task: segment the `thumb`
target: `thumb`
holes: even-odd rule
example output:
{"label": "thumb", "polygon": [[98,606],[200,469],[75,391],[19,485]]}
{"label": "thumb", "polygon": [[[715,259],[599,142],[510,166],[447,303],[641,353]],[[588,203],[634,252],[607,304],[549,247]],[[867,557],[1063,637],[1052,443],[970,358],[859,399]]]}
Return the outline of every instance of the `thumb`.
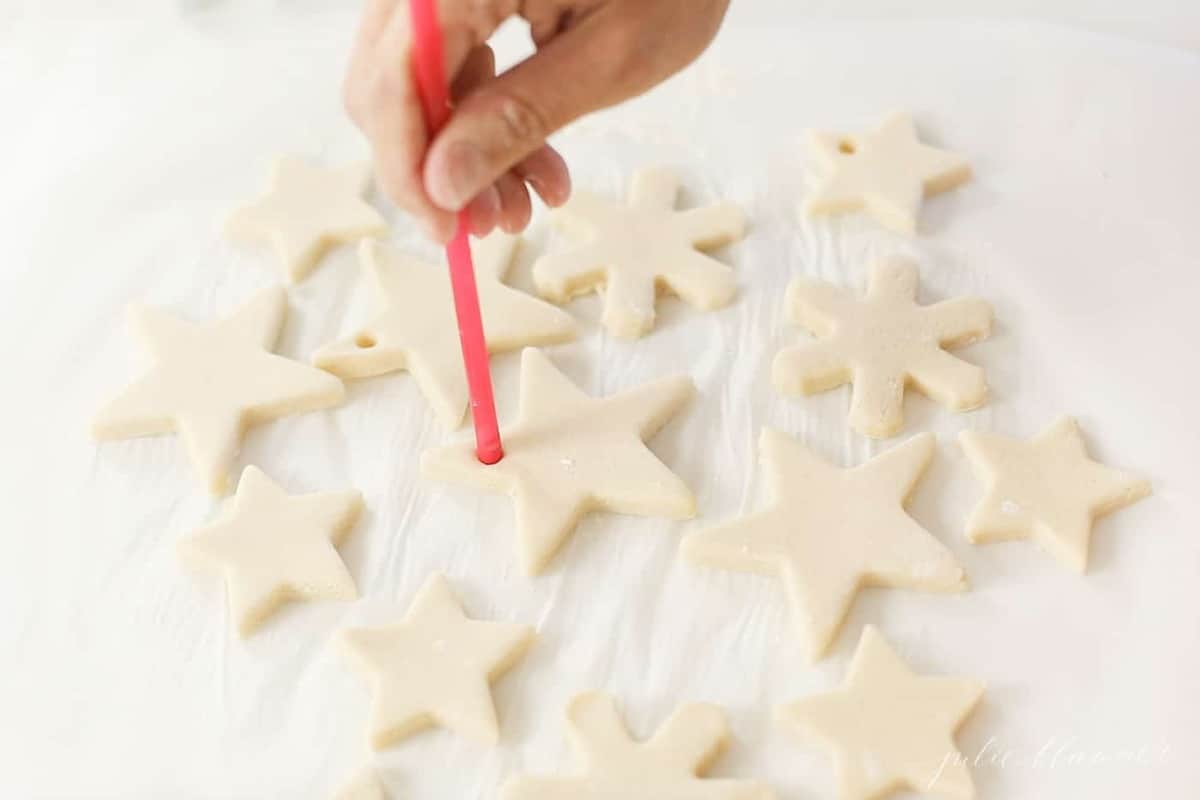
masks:
{"label": "thumb", "polygon": [[611,3],[596,10],[544,45],[535,55],[505,73],[479,86],[459,102],[447,123],[430,145],[423,173],[426,192],[435,205],[449,211],[457,211],[524,158],[542,147],[552,133],[585,113],[611,105],[643,91],[682,64],[664,70],[638,41],[646,36],[645,21],[631,14],[626,3]]}

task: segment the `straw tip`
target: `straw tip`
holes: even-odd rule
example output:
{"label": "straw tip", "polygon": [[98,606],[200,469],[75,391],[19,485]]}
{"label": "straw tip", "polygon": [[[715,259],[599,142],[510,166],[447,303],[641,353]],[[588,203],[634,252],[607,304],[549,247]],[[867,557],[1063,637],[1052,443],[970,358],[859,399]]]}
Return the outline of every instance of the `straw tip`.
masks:
{"label": "straw tip", "polygon": [[494,465],[503,459],[504,453],[502,448],[498,443],[491,446],[481,446],[477,448],[476,453],[478,460],[485,465]]}

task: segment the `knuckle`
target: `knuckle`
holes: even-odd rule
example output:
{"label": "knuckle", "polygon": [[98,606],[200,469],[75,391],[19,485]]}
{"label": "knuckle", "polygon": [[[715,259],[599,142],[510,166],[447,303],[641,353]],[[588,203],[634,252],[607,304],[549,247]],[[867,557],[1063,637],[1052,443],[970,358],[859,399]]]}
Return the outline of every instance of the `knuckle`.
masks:
{"label": "knuckle", "polygon": [[488,108],[498,128],[497,134],[505,151],[518,147],[527,147],[545,140],[550,132],[549,121],[539,105],[519,94],[508,91],[493,91],[485,98]]}

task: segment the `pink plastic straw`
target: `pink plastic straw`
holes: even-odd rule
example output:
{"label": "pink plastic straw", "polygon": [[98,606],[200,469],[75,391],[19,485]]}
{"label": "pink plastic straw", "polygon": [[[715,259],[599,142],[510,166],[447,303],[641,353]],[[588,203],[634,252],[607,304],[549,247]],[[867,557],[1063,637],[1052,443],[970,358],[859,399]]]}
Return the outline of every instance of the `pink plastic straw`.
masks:
{"label": "pink plastic straw", "polygon": [[[504,456],[496,415],[489,361],[482,323],[469,240],[469,217],[465,207],[458,215],[456,233],[446,248],[462,352],[467,378],[479,460],[485,464],[494,464]],[[443,41],[437,14],[436,0],[408,0],[413,34],[413,66],[426,124],[431,139],[447,120],[450,112],[450,99],[445,74]]]}

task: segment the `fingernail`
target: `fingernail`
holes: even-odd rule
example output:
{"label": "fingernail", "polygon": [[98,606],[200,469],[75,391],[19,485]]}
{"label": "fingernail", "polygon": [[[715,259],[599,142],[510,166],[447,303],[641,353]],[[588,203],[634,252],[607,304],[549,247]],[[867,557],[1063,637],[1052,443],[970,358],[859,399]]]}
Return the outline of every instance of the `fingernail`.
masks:
{"label": "fingernail", "polygon": [[[430,177],[429,194],[435,203],[446,210],[459,211],[479,192],[479,187],[487,181],[487,166],[482,151],[472,143],[463,141],[453,143],[447,147],[443,168],[434,172]],[[497,209],[500,201],[496,196],[495,200]]]}
{"label": "fingernail", "polygon": [[471,204],[470,210],[472,233],[478,237],[486,236],[494,228],[496,217],[500,214],[501,205],[499,192],[493,184],[479,194]]}
{"label": "fingernail", "polygon": [[501,206],[500,195],[498,190],[495,185],[489,185],[487,189],[480,193],[479,198],[480,209],[482,212],[493,216],[499,213]]}

